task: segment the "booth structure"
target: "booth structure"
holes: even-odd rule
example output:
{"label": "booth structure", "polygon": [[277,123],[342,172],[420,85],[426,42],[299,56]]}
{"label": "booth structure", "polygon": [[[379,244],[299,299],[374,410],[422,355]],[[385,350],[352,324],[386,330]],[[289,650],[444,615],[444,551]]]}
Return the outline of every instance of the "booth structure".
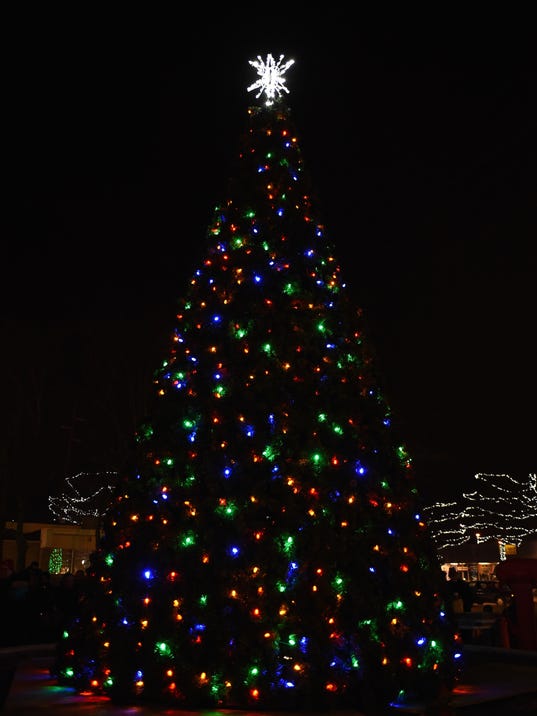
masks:
{"label": "booth structure", "polygon": [[513,596],[513,618],[516,638],[518,648],[537,651],[537,604],[535,594],[537,590],[537,558],[513,557],[498,564],[496,571],[497,576],[501,582],[510,586]]}

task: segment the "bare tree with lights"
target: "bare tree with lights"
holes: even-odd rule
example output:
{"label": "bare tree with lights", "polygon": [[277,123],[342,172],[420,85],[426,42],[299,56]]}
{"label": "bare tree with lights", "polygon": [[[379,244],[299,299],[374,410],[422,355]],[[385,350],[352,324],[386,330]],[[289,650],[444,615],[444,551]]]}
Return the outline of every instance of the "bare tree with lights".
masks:
{"label": "bare tree with lights", "polygon": [[437,502],[424,508],[424,513],[430,526],[437,549],[441,552],[451,547],[460,546],[475,540],[479,543],[491,540],[497,541],[500,547],[500,558],[504,557],[503,547],[507,544],[519,546],[524,538],[537,533],[537,474],[531,472],[526,480],[520,480],[507,474],[478,473],[474,476],[478,484],[475,490],[463,493],[461,501]]}
{"label": "bare tree with lights", "polygon": [[49,496],[49,508],[57,521],[83,526],[89,522],[94,524],[96,520],[100,520],[111,506],[114,489],[117,478],[117,472],[104,472],[92,473],[82,472],[65,478],[65,490],[58,495]]}

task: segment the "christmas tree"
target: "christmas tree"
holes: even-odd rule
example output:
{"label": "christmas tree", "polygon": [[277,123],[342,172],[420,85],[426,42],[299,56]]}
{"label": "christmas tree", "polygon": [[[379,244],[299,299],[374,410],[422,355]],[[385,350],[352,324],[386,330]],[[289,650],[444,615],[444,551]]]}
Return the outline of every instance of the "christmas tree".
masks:
{"label": "christmas tree", "polygon": [[457,642],[442,603],[443,578],[426,524],[421,518],[410,458],[395,434],[389,407],[380,390],[360,311],[354,305],[315,205],[290,111],[284,104],[288,63],[270,56],[251,61],[259,79],[249,87],[263,101],[248,109],[245,129],[225,200],[216,208],[208,233],[207,256],[187,287],[168,356],[155,375],[155,402],[148,420],[140,429],[128,468],[121,474],[113,505],[107,513],[103,541],[94,558],[94,586],[60,644],[54,673],[61,683],[107,695],[118,703],[157,702],[184,708],[328,709],[357,708],[449,690],[453,677]]}

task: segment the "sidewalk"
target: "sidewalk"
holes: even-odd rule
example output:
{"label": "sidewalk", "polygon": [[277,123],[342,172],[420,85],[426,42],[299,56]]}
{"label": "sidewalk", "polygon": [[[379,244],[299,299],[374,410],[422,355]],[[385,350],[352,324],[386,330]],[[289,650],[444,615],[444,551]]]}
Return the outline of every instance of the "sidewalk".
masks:
{"label": "sidewalk", "polygon": [[[470,716],[501,714],[537,714],[537,653],[478,646],[466,646],[464,650],[465,668],[460,682],[456,687],[446,708],[435,712],[418,705],[389,710],[391,714],[426,714],[430,716],[452,716],[458,714]],[[15,660],[15,671],[13,680],[3,708],[3,713],[30,716],[42,714],[54,714],[60,716],[83,716],[87,715],[110,716],[176,715],[183,716],[198,716],[202,712],[208,716],[236,716],[247,712],[227,710],[213,710],[204,712],[144,706],[119,707],[111,704],[107,698],[94,696],[80,696],[68,688],[56,685],[49,672],[54,646],[49,644],[0,649],[0,664]],[[342,716],[361,716],[356,712],[340,712]],[[259,716],[272,716],[264,712],[259,712]],[[285,716],[305,716],[292,714],[286,712]],[[246,716],[257,716],[252,712],[248,712]]]}

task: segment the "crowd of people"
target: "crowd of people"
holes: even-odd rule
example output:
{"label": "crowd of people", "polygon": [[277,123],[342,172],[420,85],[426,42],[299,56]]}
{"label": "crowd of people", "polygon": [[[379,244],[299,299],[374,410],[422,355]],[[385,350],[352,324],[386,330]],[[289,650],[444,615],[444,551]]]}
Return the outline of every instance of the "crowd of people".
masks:
{"label": "crowd of people", "polygon": [[[468,626],[462,632],[464,641],[472,643],[483,643],[487,645],[512,648],[518,646],[518,629],[515,598],[508,585],[500,584],[499,580],[469,582],[453,570],[446,583],[446,592],[447,600],[456,624],[460,627],[463,623]],[[480,628],[478,619],[472,629],[468,628],[472,621],[468,621],[465,617],[480,613],[487,614],[495,618],[488,628]]]}
{"label": "crowd of people", "polygon": [[0,640],[0,647],[16,646],[25,644],[54,643],[60,638],[62,630],[76,611],[77,605],[84,592],[87,577],[82,569],[74,573],[68,572],[53,576],[47,571],[40,569],[38,562],[33,562],[21,571],[13,571],[4,568],[0,572],[0,613],[1,617]]}
{"label": "crowd of people", "polygon": [[452,574],[447,583],[447,591],[454,613],[471,612],[473,607],[479,608],[479,605],[483,605],[483,610],[498,613],[502,612],[509,607],[512,599],[511,591],[509,586],[500,584],[497,579],[490,582],[480,581],[470,582],[464,579],[458,574]]}

